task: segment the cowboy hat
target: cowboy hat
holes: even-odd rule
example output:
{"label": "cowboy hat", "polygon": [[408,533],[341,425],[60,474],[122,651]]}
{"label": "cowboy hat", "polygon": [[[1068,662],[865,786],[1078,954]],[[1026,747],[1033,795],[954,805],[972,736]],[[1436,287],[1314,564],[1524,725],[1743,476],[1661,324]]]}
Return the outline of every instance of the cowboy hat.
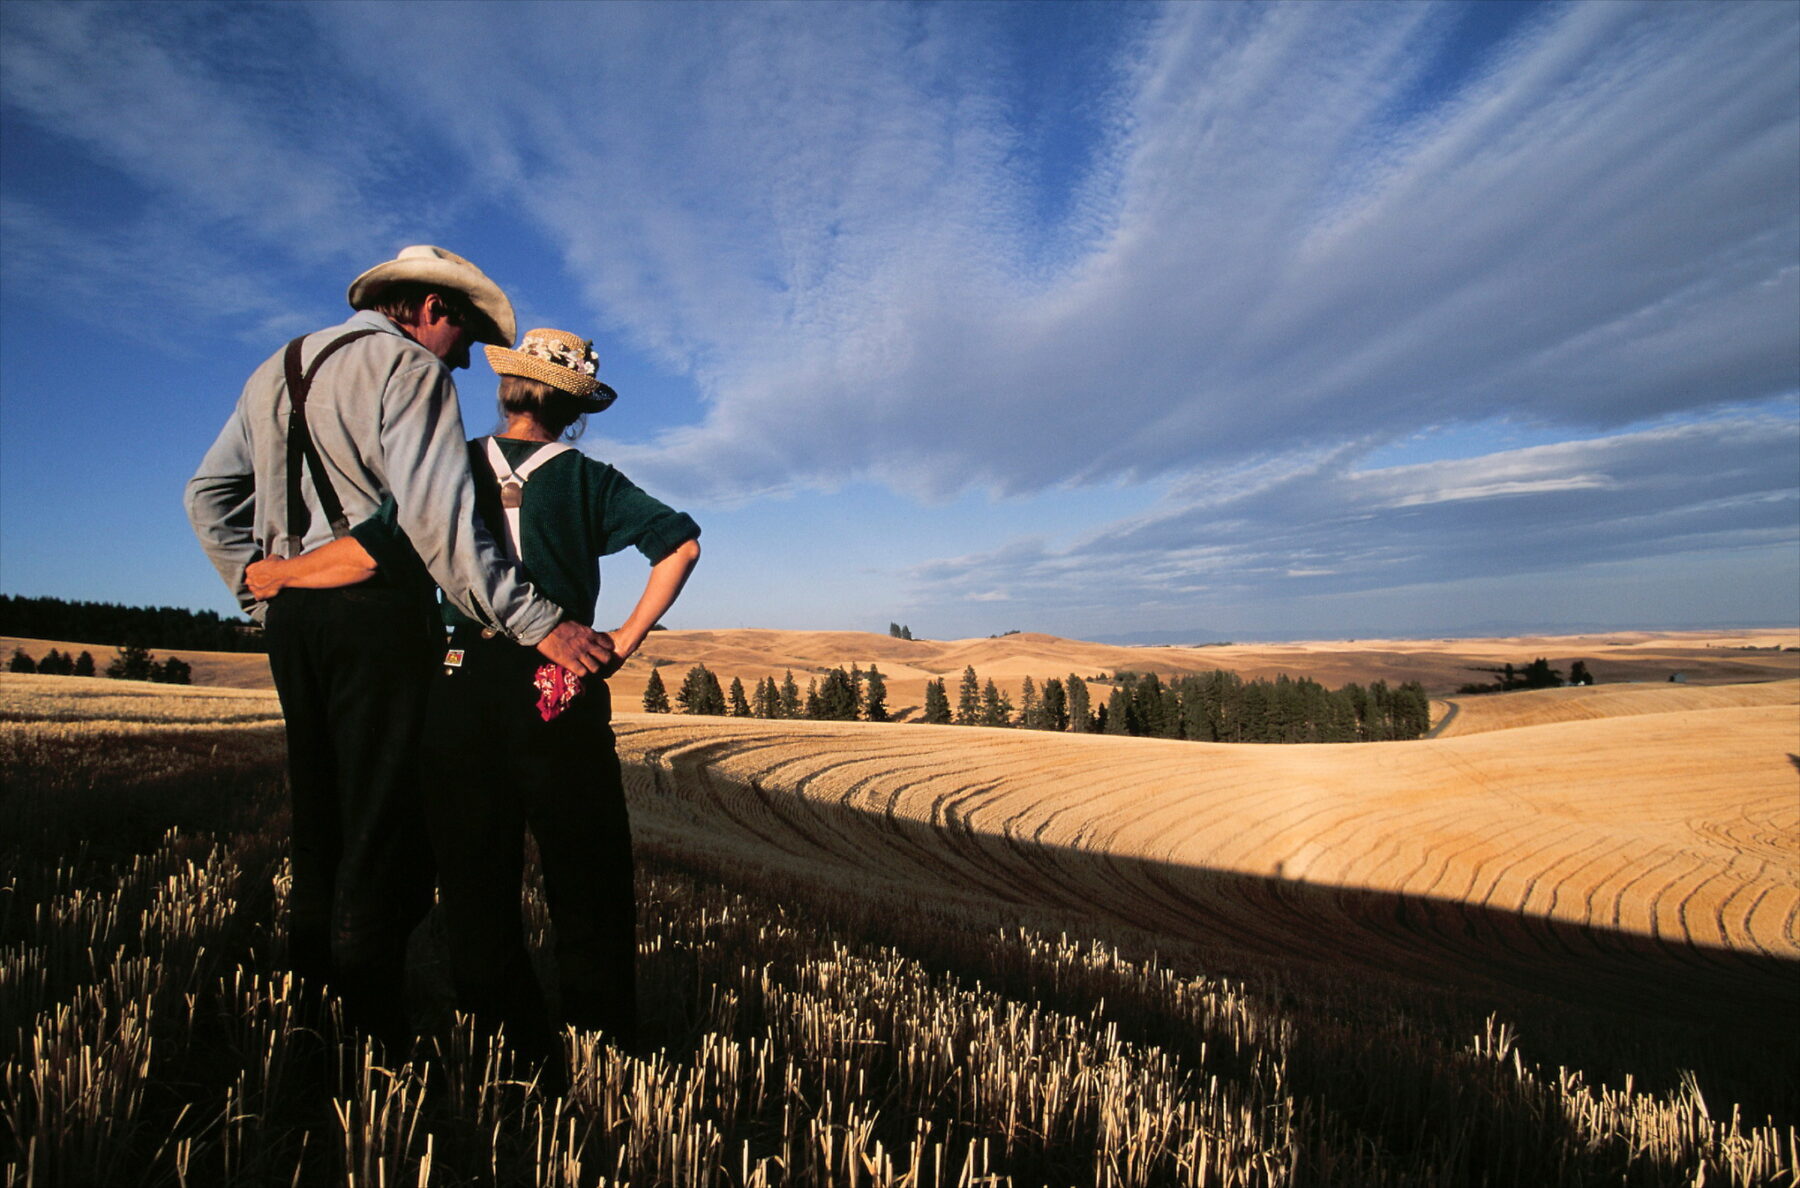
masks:
{"label": "cowboy hat", "polygon": [[466,296],[489,324],[472,328],[478,341],[510,346],[516,336],[516,318],[511,304],[503,291],[469,260],[441,248],[430,245],[413,245],[401,249],[396,258],[365,271],[350,284],[347,295],[350,306],[360,311],[376,304],[383,289],[395,283],[414,282],[451,289]]}
{"label": "cowboy hat", "polygon": [[596,378],[599,360],[591,342],[571,333],[553,329],[541,328],[527,331],[517,350],[491,344],[484,348],[490,365],[497,374],[517,376],[543,382],[580,399],[584,412],[596,412],[605,409],[616,399],[616,391]]}

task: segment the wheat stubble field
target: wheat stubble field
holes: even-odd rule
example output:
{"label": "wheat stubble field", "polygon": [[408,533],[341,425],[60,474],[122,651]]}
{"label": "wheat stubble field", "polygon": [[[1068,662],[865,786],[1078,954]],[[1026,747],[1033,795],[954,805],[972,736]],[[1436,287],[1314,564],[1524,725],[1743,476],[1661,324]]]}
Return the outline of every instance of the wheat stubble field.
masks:
{"label": "wheat stubble field", "polygon": [[[948,727],[692,720],[623,715],[620,749],[632,764],[640,827],[696,840],[805,876],[931,889],[1024,905],[1077,908],[1178,939],[1231,943],[1273,955],[1361,963],[1435,979],[1532,981],[1554,971],[1559,994],[1627,1005],[1640,996],[1659,1009],[1793,1011],[1800,943],[1800,776],[1795,767],[1800,684],[1682,690],[1659,710],[1406,743],[1299,746],[1243,746]],[[1708,709],[1733,695],[1757,704]]]}
{"label": "wheat stubble field", "polygon": [[[281,978],[280,919],[284,889],[277,707],[256,688],[174,690],[83,678],[1,676],[0,1097],[7,1182],[22,1184],[985,1184],[1794,1184],[1800,1008],[1800,688],[1789,635],[1615,639],[1651,682],[1473,698],[1452,693],[1464,666],[1553,653],[1532,640],[1445,643],[1427,687],[1459,709],[1438,738],[1398,744],[1238,746],[974,728],[617,715],[640,858],[641,981],[655,1053],[630,1058],[575,1034],[566,1094],[539,1083],[448,1015],[429,928],[415,939],[424,1045],[415,1061],[365,1052]],[[782,633],[667,633],[663,658],[698,649],[721,675],[778,673],[803,650],[813,664],[867,662],[890,641],[855,634],[841,651]],[[1115,667],[1045,636],[938,644],[929,665],[1012,678]],[[1407,679],[1406,650],[1387,643],[1236,657],[1327,680]],[[525,901],[543,961],[543,904],[533,888]]]}

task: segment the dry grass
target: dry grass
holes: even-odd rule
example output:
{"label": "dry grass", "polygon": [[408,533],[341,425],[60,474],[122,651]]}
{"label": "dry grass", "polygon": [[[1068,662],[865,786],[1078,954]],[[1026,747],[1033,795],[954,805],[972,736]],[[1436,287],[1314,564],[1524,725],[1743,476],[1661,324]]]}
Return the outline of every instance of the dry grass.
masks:
{"label": "dry grass", "polygon": [[[232,688],[273,690],[273,685],[266,656],[254,653],[209,652],[179,648],[152,648],[153,654],[160,660],[174,655],[190,665],[192,683],[196,687]],[[103,673],[117,654],[117,646],[42,640],[0,636],[0,665],[10,660],[16,649],[22,649],[36,661],[53,648],[74,657],[85,651],[93,655],[97,671]]]}
{"label": "dry grass", "polygon": [[[898,714],[916,716],[927,680],[946,679],[954,699],[956,682],[970,665],[1017,701],[1023,678],[1092,677],[1121,670],[1154,671],[1165,676],[1225,669],[1248,679],[1307,676],[1333,689],[1348,683],[1420,681],[1433,695],[1446,696],[1463,684],[1490,679],[1474,669],[1547,657],[1565,673],[1574,659],[1584,659],[1603,685],[1629,681],[1664,682],[1675,671],[1697,685],[1800,678],[1800,631],[1622,632],[1594,635],[1424,640],[1347,640],[1195,647],[1117,647],[1027,632],[990,639],[905,641],[874,633],[738,629],[659,631],[611,682],[616,706],[637,708],[654,664],[668,665],[664,683],[702,662],[727,684],[736,676],[750,691],[761,678],[793,671],[803,692],[809,677],[839,666],[878,664],[888,682],[891,708]],[[272,689],[266,658],[258,655],[177,651],[192,667],[195,686]],[[101,646],[0,637],[0,663],[18,646],[37,658],[53,647],[74,655],[90,650],[102,671],[114,652]]]}
{"label": "dry grass", "polygon": [[[204,708],[244,704],[200,693],[160,728],[144,706],[86,728],[46,701],[45,686],[6,681],[0,804],[0,1134],[8,1184],[236,1184],[1039,1185],[1795,1184],[1793,1039],[1725,1014],[1733,1002],[1626,992],[1653,973],[1670,985],[1734,984],[1792,970],[1793,935],[1754,909],[1796,882],[1791,768],[1782,802],[1765,751],[1793,733],[1791,706],[1688,709],[1407,744],[1240,748],[982,730],[631,717],[620,725],[640,843],[642,990],[654,1055],[626,1057],[591,1034],[570,1034],[567,1092],[556,1092],[445,1010],[429,978],[416,989],[431,1039],[421,1060],[382,1057],[278,970],[285,891],[277,730],[255,717],[207,732]],[[1521,974],[1585,969],[1589,1009],[1508,986]],[[1514,884],[1547,880],[1591,905],[1558,932],[1559,908]],[[543,903],[535,886],[525,901],[539,958],[546,960]],[[436,968],[435,938],[420,935],[418,968]],[[80,843],[98,825],[113,835],[104,854]],[[12,712],[21,689],[38,699],[29,721]],[[1720,935],[1706,948],[1694,922],[1709,918]],[[119,804],[167,810],[125,821]]]}
{"label": "dry grass", "polygon": [[1755,684],[1703,686],[1667,682],[1515,691],[1510,693],[1452,697],[1434,708],[1434,721],[1444,720],[1443,705],[1453,702],[1458,711],[1439,732],[1439,738],[1553,723],[1652,714],[1739,707],[1800,705],[1800,681],[1781,680]]}
{"label": "dry grass", "polygon": [[[1416,743],[1263,747],[983,730],[623,716],[620,747],[643,779],[668,778],[641,793],[653,827],[756,853],[799,872],[829,866],[902,885],[922,883],[1093,910],[1183,937],[1225,928],[1250,934],[1293,916],[1281,902],[1318,893],[1368,896],[1373,904],[1443,902],[1483,913],[1790,960],[1800,959],[1800,804],[1794,796],[1795,684],[1786,684],[1784,704],[1708,709],[1722,691],[1692,690],[1693,709],[1590,720]],[[1381,920],[1309,920],[1301,912],[1281,943],[1365,947],[1385,963],[1443,941],[1423,925],[1396,931]],[[1492,955],[1476,946],[1458,962],[1479,969]],[[1453,912],[1441,926],[1462,930]]]}

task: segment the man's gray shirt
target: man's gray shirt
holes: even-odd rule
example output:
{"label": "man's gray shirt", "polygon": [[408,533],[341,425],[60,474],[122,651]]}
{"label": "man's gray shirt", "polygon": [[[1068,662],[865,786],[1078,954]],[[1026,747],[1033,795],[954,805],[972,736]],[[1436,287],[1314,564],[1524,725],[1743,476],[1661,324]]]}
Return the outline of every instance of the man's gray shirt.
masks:
{"label": "man's gray shirt", "polygon": [[[376,311],[362,311],[340,326],[308,335],[302,349],[303,368],[332,340],[362,328],[379,331],[343,346],[324,362],[307,395],[306,421],[321,460],[350,524],[365,520],[391,493],[399,523],[433,579],[459,609],[525,645],[537,644],[563,616],[562,610],[521,579],[477,519],[456,388],[444,363]],[[267,606],[254,599],[243,579],[244,568],[260,556],[276,556],[287,533],[287,436],[290,407],[282,352],[277,352],[251,375],[233,412],[185,490],[188,515],[206,553],[245,609],[260,623]],[[311,518],[303,544],[310,549],[333,539],[309,470],[300,484]]]}

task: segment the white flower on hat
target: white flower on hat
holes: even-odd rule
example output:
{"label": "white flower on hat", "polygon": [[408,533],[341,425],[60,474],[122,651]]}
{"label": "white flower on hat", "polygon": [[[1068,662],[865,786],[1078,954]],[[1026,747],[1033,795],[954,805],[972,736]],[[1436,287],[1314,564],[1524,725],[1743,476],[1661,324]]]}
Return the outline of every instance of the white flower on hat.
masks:
{"label": "white flower on hat", "polygon": [[597,376],[598,358],[589,339],[571,343],[528,334],[518,349],[522,353],[589,377]]}

